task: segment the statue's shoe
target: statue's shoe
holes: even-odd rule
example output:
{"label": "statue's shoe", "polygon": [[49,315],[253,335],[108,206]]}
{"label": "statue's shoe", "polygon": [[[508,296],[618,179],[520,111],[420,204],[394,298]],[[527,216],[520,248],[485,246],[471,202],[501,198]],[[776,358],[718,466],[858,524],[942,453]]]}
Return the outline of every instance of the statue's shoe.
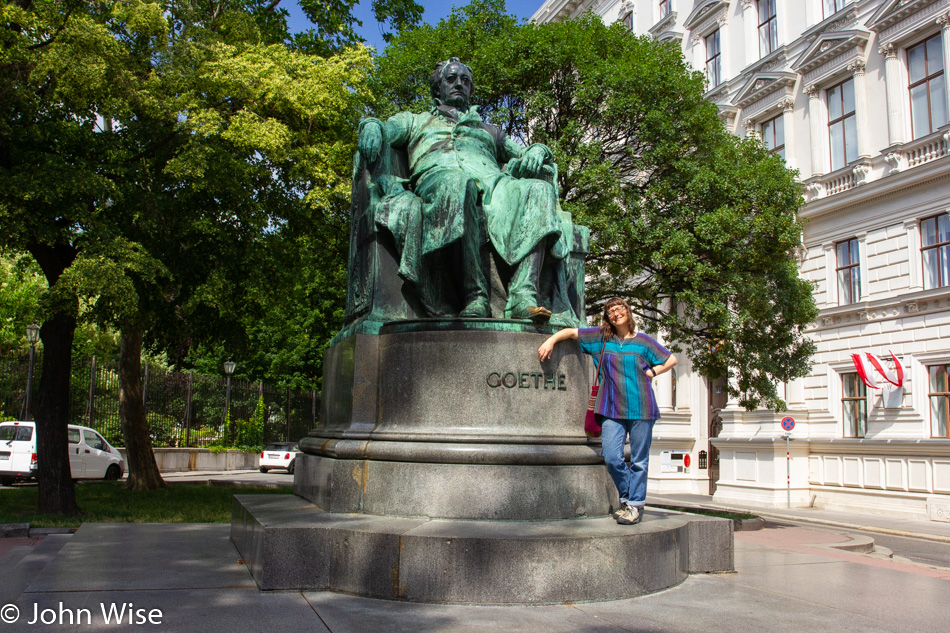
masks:
{"label": "statue's shoe", "polygon": [[552,311],[542,306],[528,306],[530,307],[523,308],[513,311],[510,318],[515,319],[530,319],[535,321],[546,322],[552,316]]}
{"label": "statue's shoe", "polygon": [[490,305],[486,298],[477,298],[469,303],[458,315],[462,318],[489,318],[491,315]]}

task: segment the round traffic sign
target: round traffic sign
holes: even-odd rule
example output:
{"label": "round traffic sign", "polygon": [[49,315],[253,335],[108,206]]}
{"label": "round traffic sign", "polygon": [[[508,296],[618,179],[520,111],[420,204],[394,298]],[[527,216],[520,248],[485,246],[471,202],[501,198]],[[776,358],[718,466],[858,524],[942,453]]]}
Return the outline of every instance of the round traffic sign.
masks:
{"label": "round traffic sign", "polygon": [[795,426],[795,419],[789,416],[785,416],[781,421],[782,428],[786,431],[792,431]]}

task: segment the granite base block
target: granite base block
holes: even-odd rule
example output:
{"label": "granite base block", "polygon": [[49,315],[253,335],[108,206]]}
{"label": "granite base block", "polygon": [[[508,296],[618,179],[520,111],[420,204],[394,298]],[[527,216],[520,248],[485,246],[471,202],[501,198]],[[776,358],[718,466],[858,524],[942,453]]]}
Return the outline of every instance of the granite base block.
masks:
{"label": "granite base block", "polygon": [[301,454],[298,458],[294,482],[294,493],[329,511],[392,516],[457,519],[544,520],[607,516],[618,504],[617,492],[604,467],[599,464],[541,464],[535,465],[389,462],[370,460],[347,460]]}
{"label": "granite base block", "polygon": [[[536,521],[487,521],[412,519],[356,514],[331,513],[297,496],[235,495],[231,536],[261,590],[330,590],[369,597],[409,601],[470,604],[540,604],[629,598],[662,590],[682,582],[689,573],[732,570],[732,531],[730,521],[651,509],[638,526],[619,526],[609,518]],[[716,553],[710,557],[699,554],[704,548]]]}

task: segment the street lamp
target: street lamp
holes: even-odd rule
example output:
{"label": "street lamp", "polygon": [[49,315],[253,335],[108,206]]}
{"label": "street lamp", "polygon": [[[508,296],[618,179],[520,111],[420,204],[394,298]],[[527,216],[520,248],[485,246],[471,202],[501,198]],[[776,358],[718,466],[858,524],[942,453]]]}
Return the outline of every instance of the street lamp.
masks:
{"label": "street lamp", "polygon": [[226,423],[229,410],[231,387],[231,377],[234,372],[237,364],[229,359],[222,364],[226,375],[226,398],[224,419]]}
{"label": "street lamp", "polygon": [[30,348],[29,362],[26,391],[23,414],[22,419],[27,420],[31,419],[31,406],[32,384],[33,373],[35,357],[35,349],[36,345],[39,340],[40,326],[35,323],[26,326],[26,333]]}

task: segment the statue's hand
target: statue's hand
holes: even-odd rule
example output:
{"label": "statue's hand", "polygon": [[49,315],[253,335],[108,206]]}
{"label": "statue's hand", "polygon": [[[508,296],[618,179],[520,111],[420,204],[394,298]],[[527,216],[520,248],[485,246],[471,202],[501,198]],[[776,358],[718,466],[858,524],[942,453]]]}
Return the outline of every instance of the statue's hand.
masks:
{"label": "statue's hand", "polygon": [[382,130],[380,125],[374,122],[370,122],[364,126],[359,135],[358,144],[359,151],[363,157],[367,162],[372,163],[376,161],[379,155],[382,144]]}
{"label": "statue's hand", "polygon": [[546,158],[546,154],[544,148],[536,146],[527,150],[522,157],[521,162],[521,173],[522,177],[531,178],[537,177],[540,172]]}

